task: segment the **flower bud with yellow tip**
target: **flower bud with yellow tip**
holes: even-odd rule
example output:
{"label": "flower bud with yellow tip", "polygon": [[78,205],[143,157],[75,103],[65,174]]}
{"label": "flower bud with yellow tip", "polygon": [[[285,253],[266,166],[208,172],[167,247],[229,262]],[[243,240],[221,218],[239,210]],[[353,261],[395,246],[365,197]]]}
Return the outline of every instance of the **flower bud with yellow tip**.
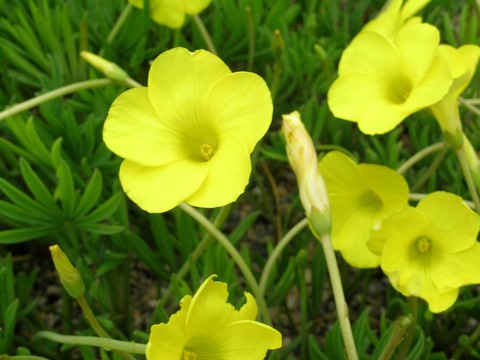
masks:
{"label": "flower bud with yellow tip", "polygon": [[54,245],[49,247],[54,265],[58,274],[59,274],[60,280],[63,286],[67,292],[72,298],[77,299],[83,296],[85,292],[85,286],[81,277],[78,271],[72,264],[66,255],[58,245]]}
{"label": "flower bud with yellow tip", "polygon": [[111,79],[115,81],[123,82],[127,80],[128,76],[127,72],[126,72],[116,64],[88,51],[82,51],[80,54],[81,57],[96,69],[101,72],[106,76]]}

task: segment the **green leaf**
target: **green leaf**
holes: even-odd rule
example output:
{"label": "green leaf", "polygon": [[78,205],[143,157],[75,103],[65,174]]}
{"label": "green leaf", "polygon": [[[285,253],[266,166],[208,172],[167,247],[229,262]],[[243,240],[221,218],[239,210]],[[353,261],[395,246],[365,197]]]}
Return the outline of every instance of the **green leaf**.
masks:
{"label": "green leaf", "polygon": [[80,229],[84,231],[96,234],[103,235],[110,235],[117,234],[121,232],[125,229],[123,226],[112,225],[100,224],[82,224],[82,225],[78,227]]}
{"label": "green leaf", "polygon": [[15,333],[16,317],[19,303],[19,299],[15,299],[6,309],[4,315],[4,344],[6,349],[10,348],[12,343],[13,337]]}
{"label": "green leaf", "polygon": [[76,209],[74,215],[75,218],[85,215],[89,211],[95,206],[99,198],[102,191],[102,176],[99,170],[95,169],[94,173],[82,196]]}
{"label": "green leaf", "polygon": [[37,226],[42,225],[51,225],[53,221],[50,219],[46,220],[42,218],[37,218],[34,213],[30,211],[13,204],[0,200],[0,214],[7,218],[15,221],[23,225],[33,225]]}
{"label": "green leaf", "polygon": [[50,192],[44,184],[25,159],[21,158],[19,162],[23,178],[29,189],[34,196],[36,200],[42,204],[46,208],[51,212],[58,216],[61,216],[61,211],[58,207],[53,197]]}
{"label": "green leaf", "polygon": [[55,198],[60,199],[64,211],[67,218],[72,219],[76,205],[77,201],[77,195],[75,191],[75,187],[72,174],[70,168],[65,161],[62,160],[57,170],[58,185],[54,193]]}
{"label": "green leaf", "polygon": [[118,192],[109,199],[104,203],[90,213],[86,215],[79,219],[76,223],[80,225],[89,224],[93,224],[98,223],[106,219],[112,215],[117,209],[122,199],[123,193]]}
{"label": "green leaf", "polygon": [[229,236],[229,240],[235,245],[246,233],[249,230],[260,215],[262,213],[259,211],[255,211],[247,216],[232,232]]}
{"label": "green leaf", "polygon": [[42,237],[49,235],[55,230],[51,227],[31,227],[33,228],[17,229],[0,231],[0,244],[15,244]]}

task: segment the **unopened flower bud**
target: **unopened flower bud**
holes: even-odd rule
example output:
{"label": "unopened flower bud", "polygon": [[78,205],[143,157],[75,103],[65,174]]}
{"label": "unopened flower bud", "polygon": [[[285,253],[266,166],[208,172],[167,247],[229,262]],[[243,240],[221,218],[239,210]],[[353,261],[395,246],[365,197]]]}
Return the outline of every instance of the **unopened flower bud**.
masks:
{"label": "unopened flower bud", "polygon": [[311,227],[316,235],[320,236],[330,231],[330,215],[327,191],[322,177],[318,169],[318,163],[316,151],[313,142],[305,128],[300,118],[300,114],[296,111],[287,115],[283,115],[283,125],[282,129],[286,139],[287,144],[286,146],[287,154],[290,164],[296,175],[300,195],[300,199],[305,210],[306,215],[309,219]]}
{"label": "unopened flower bud", "polygon": [[274,56],[276,59],[281,58],[282,54],[283,54],[285,45],[284,40],[280,31],[281,30],[276,29],[273,34],[272,45],[273,52]]}
{"label": "unopened flower bud", "polygon": [[85,291],[85,287],[82,279],[78,271],[72,264],[66,255],[58,245],[54,245],[49,247],[54,264],[56,270],[59,275],[61,283],[67,292],[72,298],[77,299],[83,296]]}
{"label": "unopened flower bud", "polygon": [[91,53],[87,51],[81,51],[80,56],[96,69],[101,72],[109,78],[116,81],[123,82],[127,80],[128,76],[127,72],[126,72],[116,64],[105,59],[95,54]]}

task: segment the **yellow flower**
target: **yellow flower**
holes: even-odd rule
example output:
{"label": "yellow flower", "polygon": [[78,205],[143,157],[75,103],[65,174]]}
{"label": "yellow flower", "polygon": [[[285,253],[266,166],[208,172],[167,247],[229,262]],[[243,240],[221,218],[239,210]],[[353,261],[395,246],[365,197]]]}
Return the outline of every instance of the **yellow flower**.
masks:
{"label": "yellow flower", "polygon": [[433,113],[444,132],[450,136],[455,138],[462,135],[462,129],[457,102],[460,95],[466,88],[472,79],[475,72],[480,55],[480,47],[473,45],[465,45],[457,49],[448,45],[439,45],[438,53],[446,59],[450,69],[453,78],[453,82],[446,96],[439,102],[431,106]]}
{"label": "yellow flower", "polygon": [[329,152],[320,162],[319,168],[327,187],[330,204],[332,220],[332,244],[334,249],[340,251],[343,257],[350,265],[360,268],[371,268],[380,265],[380,257],[370,251],[367,245],[370,235],[371,229],[379,224],[383,219],[407,205],[408,201],[408,185],[402,177],[387,167],[371,164],[355,164],[349,157],[338,151]]}
{"label": "yellow flower", "polygon": [[[167,26],[174,29],[182,27],[185,21],[186,14],[190,15],[194,15],[198,14],[208,7],[213,0],[149,0],[150,6],[150,11],[152,18],[156,23]],[[128,0],[134,6],[143,9],[145,0]]]}
{"label": "yellow flower", "polygon": [[[283,123],[282,130],[285,136],[287,155],[291,166],[295,173],[298,184],[301,202],[305,210],[306,215],[309,219],[312,227],[318,235],[330,230],[330,215],[327,191],[323,180],[318,168],[318,163],[316,151],[313,143],[300,118],[300,114],[296,111],[287,115],[283,115]],[[313,216],[312,211],[315,213]]]}
{"label": "yellow flower", "polygon": [[251,170],[250,154],[259,140],[266,132],[271,121],[273,107],[270,93],[264,81],[258,75],[247,72],[232,73],[220,59],[207,51],[201,50],[192,53],[182,48],[176,48],[160,54],[153,63],[149,73],[148,87],[131,89],[121,94],[111,106],[104,126],[103,137],[108,148],[124,159],[120,169],[120,180],[127,195],[143,209],[149,212],[166,212],[184,201],[191,205],[208,208],[222,206],[236,200],[246,187]]}
{"label": "yellow flower", "polygon": [[246,303],[238,311],[227,301],[228,295],[226,283],[212,281],[216,275],[212,275],[202,284],[194,296],[186,296],[180,301],[181,309],[177,313],[171,316],[167,324],[162,323],[152,326],[150,337],[146,351],[147,360],[188,360],[199,359],[234,360],[255,360],[264,359],[268,349],[278,349],[282,343],[281,335],[277,330],[256,321],[257,309],[255,301],[251,294],[245,291]]}
{"label": "yellow flower", "polygon": [[369,244],[374,251],[381,255],[381,267],[389,279],[393,287],[406,296],[414,296],[422,298],[428,302],[430,312],[442,312],[449,308],[455,302],[458,295],[459,288],[466,285],[480,283],[480,245],[476,240],[480,225],[479,216],[464,204],[460,197],[446,192],[435,192],[420,201],[416,208],[406,207],[383,221],[380,229],[373,232],[372,240]]}
{"label": "yellow flower", "polygon": [[372,31],[388,38],[393,38],[404,25],[422,22],[420,17],[412,17],[432,0],[407,0],[404,4],[404,0],[390,0],[385,6],[381,13],[377,17],[366,24],[362,30],[363,31]]}
{"label": "yellow flower", "polygon": [[439,31],[429,24],[408,24],[401,28],[392,40],[370,30],[361,32],[345,50],[340,61],[337,80],[333,83],[328,93],[328,103],[331,110],[336,117],[358,123],[360,130],[367,134],[383,134],[393,129],[410,114],[434,104],[441,100],[448,91],[453,80],[446,59],[437,53],[439,42]]}

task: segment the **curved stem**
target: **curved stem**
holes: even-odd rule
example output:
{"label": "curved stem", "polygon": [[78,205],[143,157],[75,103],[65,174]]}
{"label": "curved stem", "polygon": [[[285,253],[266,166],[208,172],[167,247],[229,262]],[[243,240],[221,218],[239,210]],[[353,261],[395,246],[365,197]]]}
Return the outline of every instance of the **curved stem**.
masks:
{"label": "curved stem", "polygon": [[221,244],[235,262],[242,273],[247,283],[251,289],[258,303],[261,314],[265,323],[272,325],[271,320],[265,300],[257,282],[250,269],[238,251],[225,235],[216,228],[210,221],[194,208],[182,202],[179,207],[193,218]]}
{"label": "curved stem", "polygon": [[352,331],[351,325],[349,319],[348,308],[342,286],[341,279],[335,254],[331,242],[330,234],[323,234],[320,239],[327,265],[332,286],[340,328],[342,333],[345,349],[348,360],[358,360],[358,357]]}
{"label": "curved stem", "polygon": [[209,51],[214,54],[218,56],[218,53],[210,36],[203,22],[199,16],[197,15],[192,15],[193,19],[201,34]]}
{"label": "curved stem", "polygon": [[[203,237],[199,244],[196,247],[194,251],[190,254],[190,258],[194,261],[198,259],[212,241],[212,237],[209,232],[203,236]],[[227,218],[231,208],[230,203],[229,205],[222,207],[213,224],[217,229],[221,227]],[[178,279],[182,279],[186,275],[190,268],[190,261],[186,260],[178,272],[174,276]],[[172,282],[170,282],[169,286],[163,294],[158,304],[163,306],[173,291]]]}
{"label": "curved stem", "polygon": [[304,218],[288,231],[279,242],[272,252],[269,256],[265,265],[261,276],[259,285],[262,296],[264,296],[266,289],[268,279],[275,263],[280,255],[284,249],[295,237],[295,236],[307,226],[308,222],[307,218]]}
{"label": "curved stem", "polygon": [[[115,38],[119,32],[121,28],[125,22],[132,9],[132,5],[128,2],[127,4],[120,16],[108,35],[106,40],[106,44],[110,44]],[[100,53],[104,50],[102,48],[102,50]]]}
{"label": "curved stem", "polygon": [[111,85],[115,83],[112,79],[102,78],[100,79],[88,80],[79,82],[62,87],[38,96],[34,98],[28,100],[19,104],[14,105],[0,112],[0,121],[8,117],[30,109],[53,99],[82,90],[89,89]]}
{"label": "curved stem", "polygon": [[431,145],[421,150],[415,154],[411,157],[396,170],[397,173],[402,175],[403,174],[415,164],[427,156],[435,152],[440,151],[446,147],[447,143],[443,142],[439,142]]}
{"label": "curved stem", "polygon": [[464,147],[462,146],[456,150],[457,157],[459,161],[460,166],[464,175],[464,178],[473,201],[475,205],[475,209],[478,213],[480,210],[480,201],[478,193],[476,189],[470,168],[465,154]]}
{"label": "curved stem", "polygon": [[47,331],[40,331],[35,336],[35,338],[43,338],[60,343],[66,344],[91,346],[104,348],[106,350],[111,350],[129,353],[141,354],[145,354],[146,345],[132,342],[122,341],[97,337],[87,336],[73,336],[63,335]]}

